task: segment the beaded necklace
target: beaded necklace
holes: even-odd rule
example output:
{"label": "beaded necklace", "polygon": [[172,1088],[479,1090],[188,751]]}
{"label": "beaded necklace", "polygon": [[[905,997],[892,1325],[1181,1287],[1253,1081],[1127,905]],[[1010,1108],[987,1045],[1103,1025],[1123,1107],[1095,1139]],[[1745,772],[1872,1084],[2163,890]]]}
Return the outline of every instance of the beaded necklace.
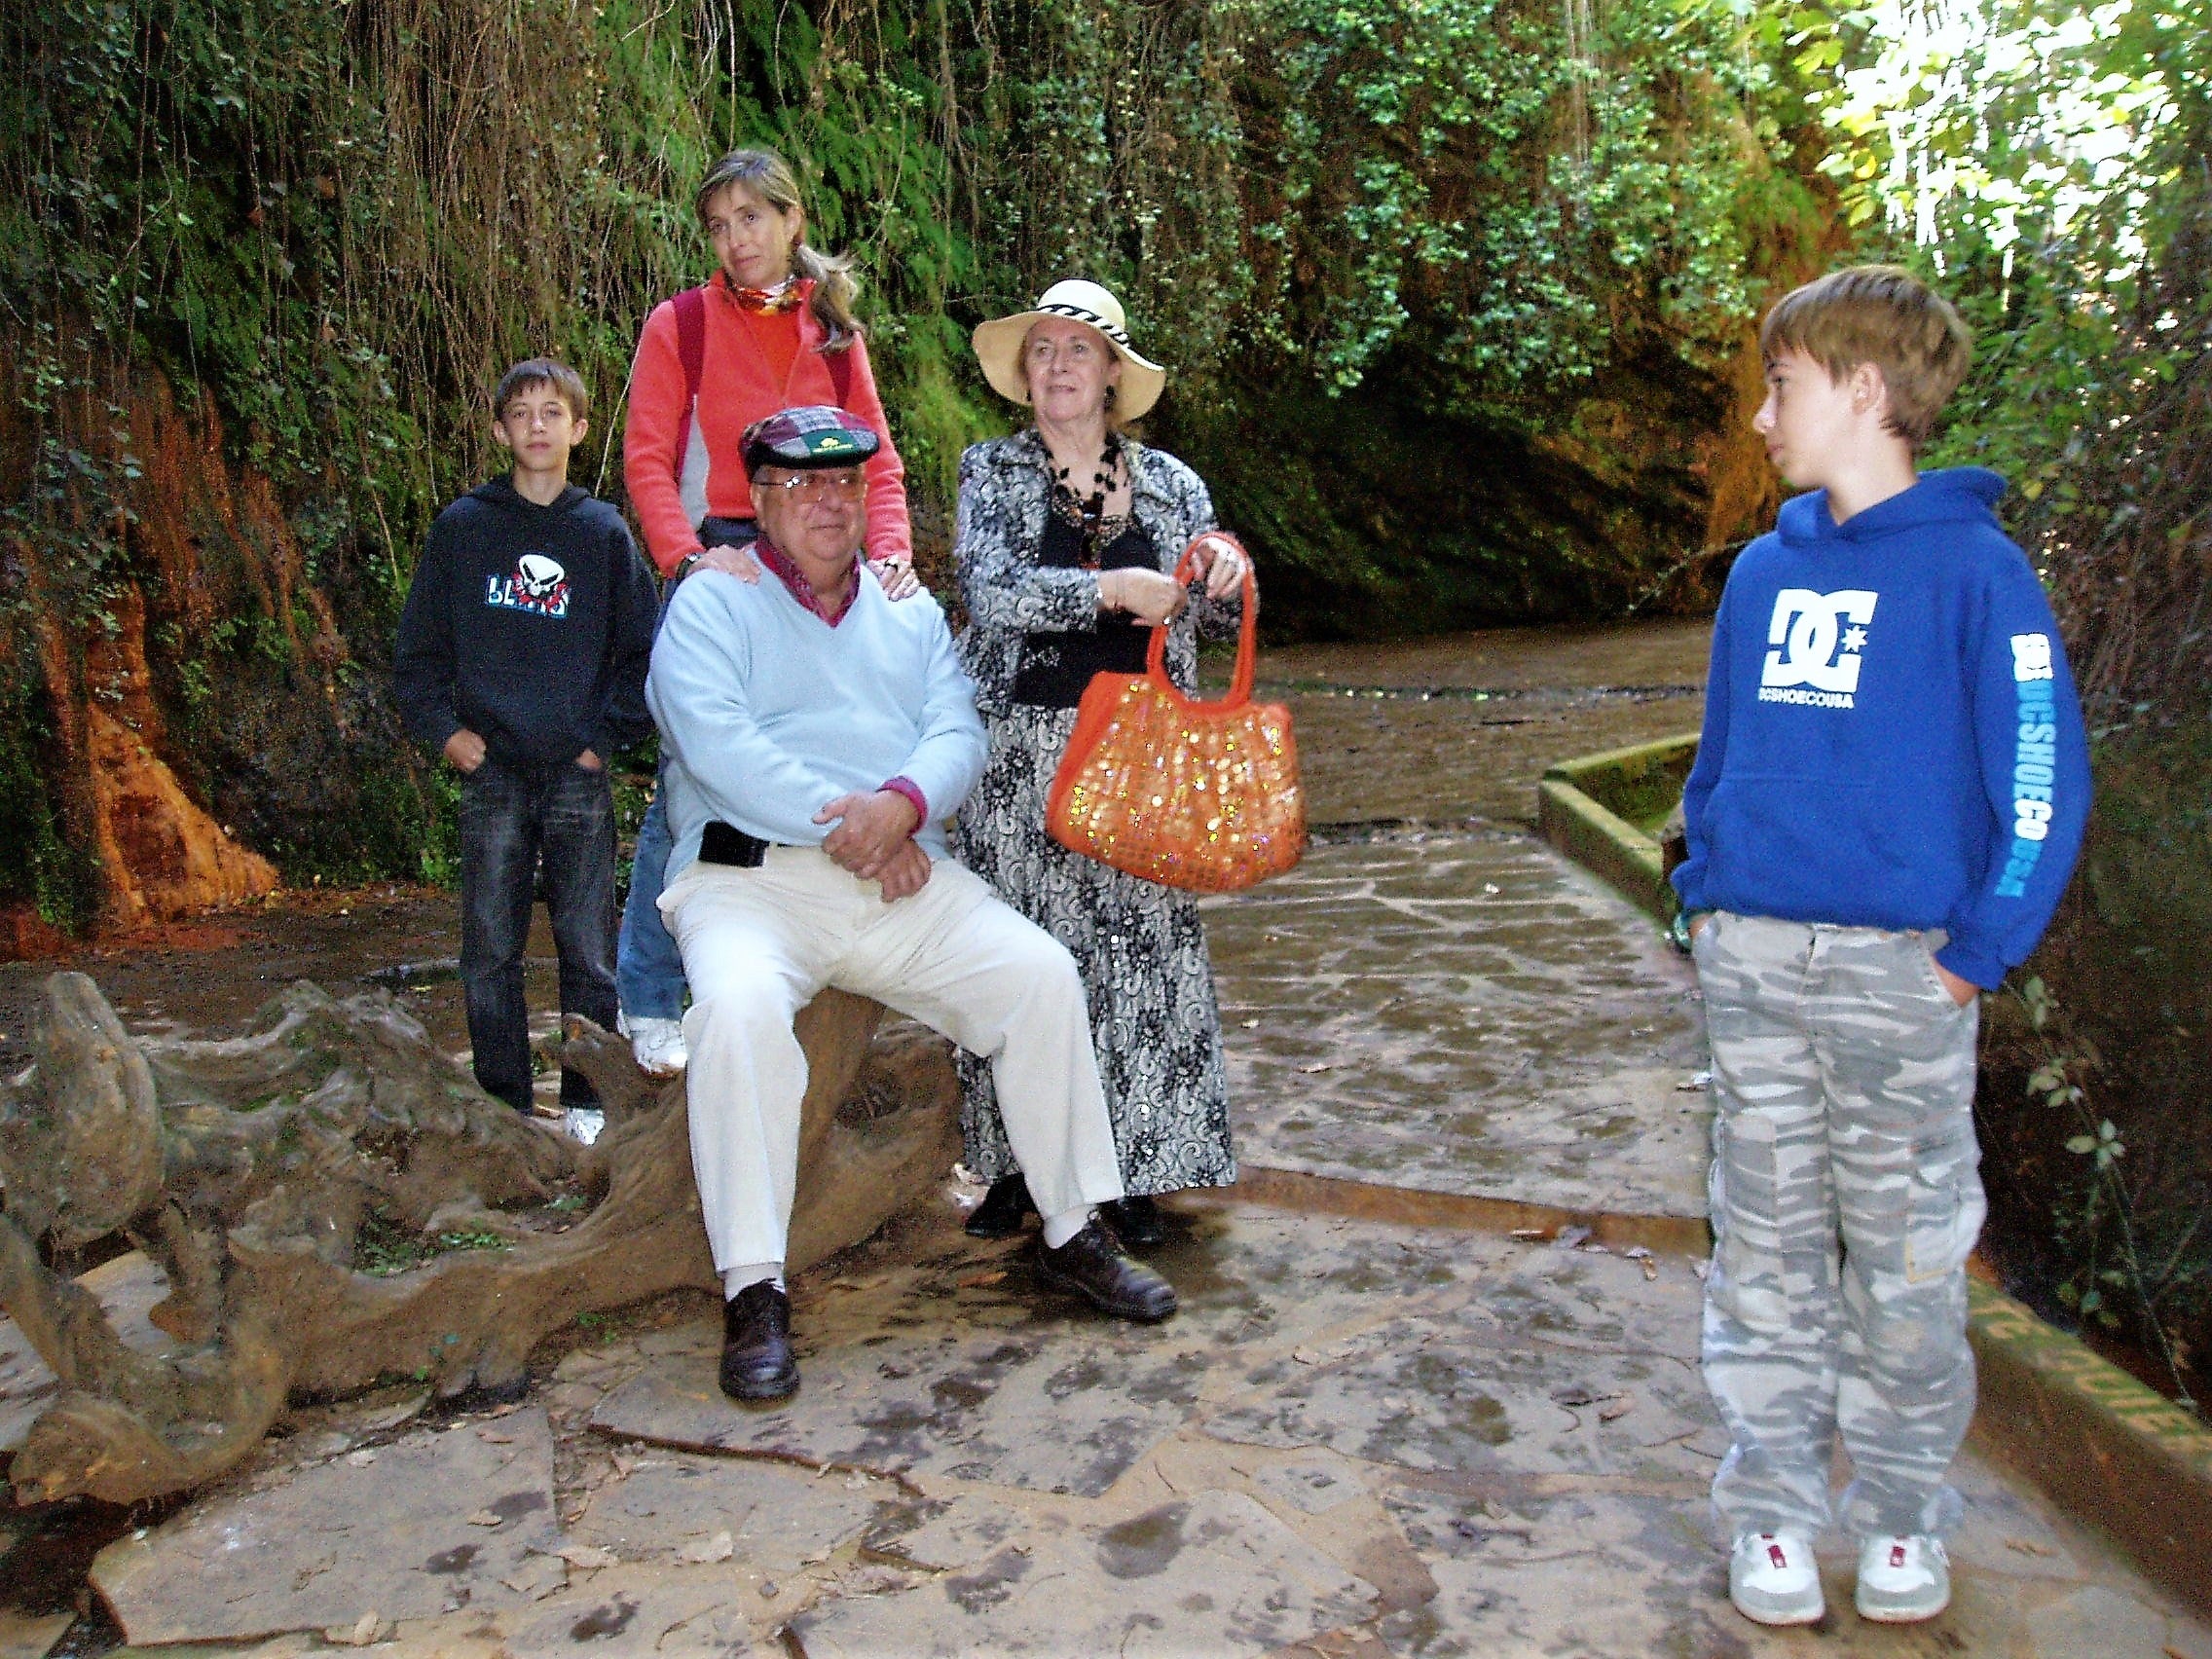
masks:
{"label": "beaded necklace", "polygon": [[1052,503],[1072,509],[1081,524],[1082,547],[1079,563],[1083,570],[1098,570],[1101,556],[1099,541],[1106,496],[1113,490],[1124,453],[1121,434],[1109,430],[1093,476],[1091,493],[1087,499],[1078,497],[1069,481],[1073,465],[1053,469]]}

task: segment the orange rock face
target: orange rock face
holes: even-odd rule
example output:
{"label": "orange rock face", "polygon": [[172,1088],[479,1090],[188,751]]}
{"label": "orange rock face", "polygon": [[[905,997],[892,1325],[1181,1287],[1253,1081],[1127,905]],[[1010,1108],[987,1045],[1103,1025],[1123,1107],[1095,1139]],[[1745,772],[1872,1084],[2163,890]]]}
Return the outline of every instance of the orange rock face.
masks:
{"label": "orange rock face", "polygon": [[88,710],[92,790],[110,916],[124,927],[258,897],[279,886],[278,871],[268,860],[237,843],[186,794],[169,767],[155,755],[141,736],[97,707]]}

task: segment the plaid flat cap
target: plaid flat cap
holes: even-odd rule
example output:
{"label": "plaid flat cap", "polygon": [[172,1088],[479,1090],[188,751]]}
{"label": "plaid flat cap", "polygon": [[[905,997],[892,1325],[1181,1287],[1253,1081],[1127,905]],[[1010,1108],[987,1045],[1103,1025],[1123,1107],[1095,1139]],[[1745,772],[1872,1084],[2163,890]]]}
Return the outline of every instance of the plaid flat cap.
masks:
{"label": "plaid flat cap", "polygon": [[746,428],[741,439],[741,460],[749,475],[766,464],[799,471],[860,465],[876,454],[881,442],[875,431],[857,417],[837,407],[816,405],[788,408],[756,422]]}

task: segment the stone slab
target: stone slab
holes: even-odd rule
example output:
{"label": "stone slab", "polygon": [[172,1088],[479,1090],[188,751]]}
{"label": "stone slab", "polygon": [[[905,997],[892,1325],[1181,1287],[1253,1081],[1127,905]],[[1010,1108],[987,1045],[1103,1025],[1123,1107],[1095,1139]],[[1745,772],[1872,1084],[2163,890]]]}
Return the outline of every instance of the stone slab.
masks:
{"label": "stone slab", "polygon": [[1544,769],[1563,757],[1600,748],[1658,740],[1700,725],[1703,696],[1684,686],[1608,695],[1580,691],[1539,690],[1482,699],[1451,694],[1422,700],[1418,693],[1382,697],[1302,687],[1286,690],[1263,683],[1260,694],[1288,707],[1300,752],[1301,783],[1307,794],[1309,824],[1325,829],[1393,820],[1455,827],[1473,819],[1489,825],[1533,827],[1537,785]]}
{"label": "stone slab", "polygon": [[498,1651],[508,1659],[577,1659],[577,1655],[652,1655],[656,1659],[738,1659],[756,1652],[756,1639],[765,1634],[766,1602],[731,1569],[697,1567],[677,1570],[627,1564],[583,1574],[564,1592],[547,1600],[526,1616],[503,1618],[509,1632]]}
{"label": "stone slab", "polygon": [[[531,1553],[548,1553],[560,1543],[552,1502],[552,1436],[544,1412],[531,1408],[440,1430],[418,1430],[383,1448],[361,1451],[291,1474],[262,1491],[218,1491],[147,1533],[128,1535],[99,1554],[91,1580],[133,1643],[236,1641],[290,1631],[351,1627],[370,1612],[387,1621],[424,1618],[464,1605],[477,1610],[528,1604],[531,1598],[501,1582],[524,1573]],[[498,1527],[475,1524],[472,1516],[500,1516]]]}
{"label": "stone slab", "polygon": [[0,1606],[0,1659],[45,1659],[76,1621],[74,1612],[33,1614]]}
{"label": "stone slab", "polygon": [[867,1551],[927,1570],[942,1572],[971,1567],[1030,1533],[1036,1524],[1033,1518],[1004,1504],[973,1493],[949,1501],[928,1501],[887,1514],[867,1541]]}
{"label": "stone slab", "polygon": [[898,1594],[833,1603],[793,1620],[790,1633],[805,1659],[967,1659],[979,1654],[1055,1659],[1190,1659],[1262,1655],[1373,1615],[1375,1590],[1294,1533],[1253,1499],[1241,1493],[1205,1492],[1098,1530],[1007,1545],[977,1567]]}
{"label": "stone slab", "polygon": [[1555,1206],[1571,1212],[1702,1218],[1710,1103],[1685,1086],[1706,1064],[1692,971],[1627,902],[1529,835],[1463,832],[1314,847],[1299,869],[1252,891],[1202,903],[1220,991],[1239,1156],[1248,1163],[1401,1188]]}
{"label": "stone slab", "polygon": [[943,1244],[903,1265],[889,1265],[904,1247],[895,1240],[862,1250],[828,1283],[802,1279],[794,1291],[794,1338],[802,1378],[797,1396],[776,1409],[745,1410],[722,1397],[715,1380],[718,1332],[708,1321],[692,1327],[692,1345],[624,1382],[594,1411],[592,1426],[610,1435],[707,1452],[746,1452],[917,1479],[939,1477],[1086,1496],[1101,1495],[1151,1448],[1198,1415],[1201,1392],[1244,1390],[1299,1368],[1291,1354],[1305,1340],[1338,1322],[1376,1323],[1404,1296],[1449,1295],[1476,1279],[1504,1250],[1493,1241],[1456,1240],[1443,1252],[1403,1230],[1275,1216],[1225,1205],[1180,1222],[1175,1240],[1152,1257],[1183,1294],[1183,1310],[1163,1327],[1138,1327],[1103,1318],[1036,1282],[1026,1247],[970,1242],[941,1218]]}
{"label": "stone slab", "polygon": [[629,1561],[726,1559],[772,1575],[822,1560],[867,1528],[884,1493],[878,1484],[844,1472],[817,1475],[747,1459],[705,1457],[667,1451],[638,1462],[595,1492],[582,1517],[569,1526],[570,1538],[603,1547]]}
{"label": "stone slab", "polygon": [[[150,1354],[166,1353],[176,1344],[149,1321],[147,1314],[167,1293],[166,1275],[143,1254],[132,1250],[84,1273],[79,1280],[100,1303],[119,1338],[133,1349]],[[0,1457],[18,1450],[28,1429],[58,1390],[58,1382],[13,1320],[0,1313]]]}

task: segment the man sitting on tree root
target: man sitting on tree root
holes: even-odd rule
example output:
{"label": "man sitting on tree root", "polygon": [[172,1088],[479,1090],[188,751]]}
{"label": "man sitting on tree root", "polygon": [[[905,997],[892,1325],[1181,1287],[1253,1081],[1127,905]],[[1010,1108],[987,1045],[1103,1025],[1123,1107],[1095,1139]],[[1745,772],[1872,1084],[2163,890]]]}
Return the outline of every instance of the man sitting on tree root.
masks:
{"label": "man sitting on tree root", "polygon": [[925,596],[893,607],[857,558],[866,527],[864,464],[879,443],[871,428],[838,409],[806,406],[756,422],[741,442],[762,535],[753,549],[775,579],[749,583],[719,571],[696,571],[677,588],[654,649],[647,698],[664,739],[674,852],[660,908],[682,952],[694,1002],[685,1018],[691,1153],[711,1246],[726,1298],[720,1386],[740,1401],[782,1400],[797,1387],[783,1272],[807,1065],[792,1024],[797,1012],[829,984],[879,1000],[990,1060],[1011,1141],[1045,1219],[1040,1275],[1120,1317],[1158,1322],[1176,1309],[1173,1288],[1125,1253],[1092,1207],[1124,1196],[1078,973],[1066,950],[947,856],[941,828],[983,770],[984,734],[940,608]]}

